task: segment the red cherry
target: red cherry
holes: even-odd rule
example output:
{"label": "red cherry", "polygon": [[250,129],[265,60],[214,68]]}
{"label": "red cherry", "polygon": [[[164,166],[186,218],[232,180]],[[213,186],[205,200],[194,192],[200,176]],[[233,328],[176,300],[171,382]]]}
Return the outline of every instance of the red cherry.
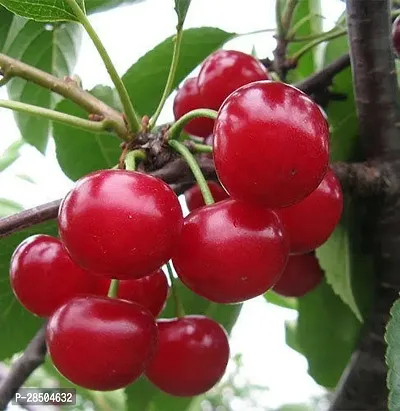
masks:
{"label": "red cherry", "polygon": [[104,170],[92,173],[79,180],[73,190],[69,192],[61,203],[58,220],[61,239],[73,259],[85,269],[111,277],[121,279],[133,279],[145,276],[158,269],[170,259],[178,241],[183,222],[183,217],[178,198],[169,186],[159,179],[142,173],[120,170]]}
{"label": "red cherry", "polygon": [[316,190],[303,200],[295,205],[277,210],[285,227],[289,240],[291,253],[298,253],[303,254],[313,250],[321,245],[327,240],[334,230],[340,219],[343,207],[343,196],[340,183],[334,173],[329,168],[324,178]]}
{"label": "red cherry", "polygon": [[34,235],[24,240],[15,250],[10,262],[10,279],[13,292],[22,305],[33,314],[44,317],[50,316],[59,306],[81,293],[87,294],[96,293],[100,281],[98,277],[91,275],[73,262],[58,239],[45,235]]}
{"label": "red cherry", "polygon": [[284,234],[283,227],[277,215],[273,211],[232,200],[227,200],[213,205],[198,209],[188,215],[185,219],[179,245],[172,260],[177,273],[182,282],[197,294],[217,303],[234,303],[244,301],[262,294],[274,285],[283,271],[288,257],[288,243]]}
{"label": "red cherry", "polygon": [[280,295],[290,297],[301,297],[316,287],[321,281],[323,277],[323,273],[320,267],[317,259],[313,253],[312,254],[294,255],[289,257],[288,262],[284,271],[278,282],[274,285],[273,290]]}
{"label": "red cherry", "polygon": [[250,55],[238,51],[230,50],[219,50],[211,54],[203,63],[198,78],[198,86],[203,99],[206,103],[208,108],[218,110],[225,99],[233,92],[240,87],[249,83],[260,80],[266,80],[270,78],[266,69],[257,59]]}
{"label": "red cherry", "polygon": [[[168,294],[168,290],[169,288],[167,278],[162,269],[160,269],[155,272],[145,277],[135,280],[120,280],[117,294],[117,298],[137,303],[149,310],[154,317],[157,317],[164,308]],[[110,280],[103,279],[101,290],[98,294],[106,296],[108,292],[110,284]]]}
{"label": "red cherry", "polygon": [[135,303],[102,297],[78,297],[71,300],[61,307],[50,317],[47,327],[46,341],[49,353],[57,369],[62,375],[75,384],[88,389],[103,391],[119,389],[131,383],[143,373],[145,367],[154,354],[157,340],[157,327],[154,319],[146,309]]}
{"label": "red cherry", "polygon": [[200,316],[187,316],[180,318],[158,320],[159,340],[155,355],[146,371],[146,375],[150,381],[160,389],[173,396],[193,396],[201,394],[209,390],[220,380],[224,373],[229,359],[229,344],[225,330],[216,322],[206,317]]}
{"label": "red cherry", "polygon": [[[197,78],[189,78],[184,82],[182,86],[178,91],[174,100],[173,108],[175,120],[177,120],[185,114],[193,110],[203,108],[209,108],[203,101],[198,88],[197,82]],[[205,138],[213,132],[214,120],[207,118],[197,118],[192,120],[186,125],[184,130],[189,134]]]}
{"label": "red cherry", "polygon": [[320,183],[327,169],[329,156],[329,132],[328,125],[319,108],[308,96],[291,86],[281,83],[269,81],[260,81],[245,86],[237,90],[225,101],[218,114],[214,129],[214,157],[217,174],[222,184],[231,196],[242,200],[261,204],[271,207],[281,207],[296,203],[312,192]]}
{"label": "red cherry", "polygon": [[393,47],[398,57],[399,55],[400,57],[400,16],[398,16],[393,23],[392,28],[392,39]]}
{"label": "red cherry", "polygon": [[[200,189],[198,185],[194,185],[188,190],[184,193],[187,206],[190,212],[205,205],[205,203]],[[207,181],[208,185],[213,196],[215,203],[229,198],[229,196],[223,188],[217,183],[212,181]]]}

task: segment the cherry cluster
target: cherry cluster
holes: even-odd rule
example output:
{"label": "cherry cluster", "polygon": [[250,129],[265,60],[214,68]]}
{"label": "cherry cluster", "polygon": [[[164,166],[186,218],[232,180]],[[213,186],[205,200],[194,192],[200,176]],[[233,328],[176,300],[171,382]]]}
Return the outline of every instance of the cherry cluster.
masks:
{"label": "cherry cluster", "polygon": [[193,135],[205,137],[212,131],[213,156],[219,182],[207,182],[216,203],[207,206],[197,185],[185,193],[190,214],[184,219],[177,196],[168,185],[159,179],[141,172],[124,170],[100,170],[81,178],[61,202],[58,217],[59,239],[44,235],[30,237],[21,243],[12,256],[10,274],[13,291],[23,306],[36,315],[48,318],[46,340],[49,353],[58,371],[75,384],[94,390],[114,390],[128,385],[144,374],[155,386],[172,395],[191,396],[203,393],[216,384],[225,372],[229,356],[229,346],[226,332],[218,323],[204,316],[179,315],[172,319],[157,319],[165,304],[168,292],[168,281],[161,268],[171,260],[180,280],[195,293],[215,303],[234,304],[262,295],[271,288],[282,295],[298,297],[316,287],[323,276],[313,251],[328,239],[340,219],[343,203],[340,184],[329,166],[329,128],[322,111],[307,95],[287,84],[271,81],[267,72],[253,57],[235,51],[217,51],[204,62],[198,78],[188,80],[176,97],[174,108],[177,117],[195,108],[215,108],[219,111],[214,124],[201,117],[188,124]]}
{"label": "cherry cluster", "polygon": [[395,20],[393,23],[392,28],[392,42],[393,48],[397,56],[400,56],[400,14]]}

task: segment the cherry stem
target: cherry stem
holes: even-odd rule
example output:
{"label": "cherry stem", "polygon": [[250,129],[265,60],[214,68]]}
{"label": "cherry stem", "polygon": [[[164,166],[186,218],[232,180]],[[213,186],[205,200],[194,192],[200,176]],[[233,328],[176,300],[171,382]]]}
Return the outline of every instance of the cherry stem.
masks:
{"label": "cherry stem", "polygon": [[114,84],[120,98],[124,111],[131,132],[138,132],[141,128],[141,121],[133,106],[128,93],[123,82],[116,69],[110,57],[101,40],[82,9],[75,0],[67,0],[68,5],[71,7],[79,21],[85,29],[99,53],[110,76],[110,77]]}
{"label": "cherry stem", "polygon": [[173,272],[172,267],[170,262],[167,263],[168,276],[170,280],[173,299],[174,299],[176,317],[181,318],[185,316],[185,313],[184,308],[180,299],[179,296],[174,276],[173,277]]}
{"label": "cherry stem", "polygon": [[135,171],[137,167],[137,163],[146,159],[146,155],[144,151],[139,149],[128,152],[126,156],[124,161],[126,170],[133,171]]}
{"label": "cherry stem", "polygon": [[115,279],[112,279],[110,285],[108,292],[108,297],[111,298],[116,298],[118,293],[119,284],[119,280]]}
{"label": "cherry stem", "polygon": [[213,153],[213,147],[209,145],[205,144],[198,143],[191,141],[190,144],[190,148],[192,148],[194,152],[199,153]]}
{"label": "cherry stem", "polygon": [[191,170],[197,182],[202,193],[203,198],[206,205],[214,204],[214,200],[206,180],[200,168],[198,163],[193,155],[187,147],[182,143],[176,140],[169,140],[168,144],[184,158]]}
{"label": "cherry stem", "polygon": [[215,120],[217,116],[217,111],[209,109],[197,109],[189,112],[184,115],[180,118],[172,125],[168,131],[169,139],[179,139],[180,136],[186,124],[192,120],[196,118],[202,117],[209,118]]}

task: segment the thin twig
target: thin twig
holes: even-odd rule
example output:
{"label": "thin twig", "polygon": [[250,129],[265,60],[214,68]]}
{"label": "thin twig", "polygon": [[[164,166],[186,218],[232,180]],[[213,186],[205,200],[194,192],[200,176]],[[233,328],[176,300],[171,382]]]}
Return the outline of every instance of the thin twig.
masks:
{"label": "thin twig", "polygon": [[0,383],[0,411],[5,410],[7,406],[14,396],[32,373],[37,368],[44,362],[47,350],[46,348],[45,337],[46,325],[43,325],[27,346],[22,356],[15,361],[12,365],[9,372],[4,380]]}

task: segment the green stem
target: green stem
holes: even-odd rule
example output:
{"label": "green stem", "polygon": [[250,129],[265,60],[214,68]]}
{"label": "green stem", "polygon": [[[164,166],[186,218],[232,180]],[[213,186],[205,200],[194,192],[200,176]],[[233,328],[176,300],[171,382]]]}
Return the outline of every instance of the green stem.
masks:
{"label": "green stem", "polygon": [[197,153],[212,153],[213,151],[213,147],[209,145],[205,144],[201,144],[193,142],[190,142],[190,147]]}
{"label": "green stem", "polygon": [[282,38],[286,38],[287,33],[290,28],[294,12],[299,2],[299,0],[287,0],[285,9],[284,10],[282,18],[282,24],[284,33],[284,37]]}
{"label": "green stem", "polygon": [[108,293],[108,297],[111,298],[116,298],[118,293],[119,284],[119,280],[115,279],[112,279],[110,285]]}
{"label": "green stem", "polygon": [[312,41],[306,45],[297,52],[292,56],[291,55],[291,60],[296,61],[297,61],[305,54],[319,44],[325,41],[331,40],[337,38],[346,34],[348,30],[345,29],[341,30],[336,30],[332,32],[328,32],[323,36],[321,36],[313,41]]}
{"label": "green stem", "polygon": [[210,205],[214,203],[214,200],[206,180],[195,158],[188,148],[182,143],[176,140],[169,140],[168,144],[181,155],[185,160],[189,166],[198,184],[203,196],[204,201],[206,205]]}
{"label": "green stem", "polygon": [[262,29],[249,32],[235,34],[231,39],[233,39],[245,36],[251,35],[255,35],[264,33],[275,32],[277,31],[277,28],[272,28],[274,29]]}
{"label": "green stem", "polygon": [[24,113],[29,114],[48,119],[49,120],[65,124],[88,131],[95,132],[105,132],[108,126],[107,121],[101,121],[97,122],[83,119],[72,115],[36,106],[9,100],[0,100],[0,107]]}
{"label": "green stem", "polygon": [[282,12],[283,0],[276,0],[275,9],[275,17],[277,25],[277,34],[276,34],[278,38],[284,38],[285,36],[284,28],[282,22],[282,17],[283,13]]}
{"label": "green stem", "polygon": [[322,15],[314,13],[312,13],[302,18],[295,24],[294,24],[288,32],[287,35],[287,39],[290,41],[295,41],[294,38],[296,34],[297,31],[305,24],[310,20],[315,17],[325,18]]}
{"label": "green stem", "polygon": [[173,275],[172,267],[170,262],[168,262],[167,265],[168,275],[170,280],[173,299],[174,299],[176,317],[181,318],[185,316],[184,308],[180,299],[176,285],[175,279]]}
{"label": "green stem", "polygon": [[324,33],[320,33],[312,35],[304,36],[294,37],[289,40],[292,42],[299,42],[312,41],[322,39],[324,42],[326,38],[332,35],[339,33],[343,34],[347,34],[347,30],[346,28],[342,29],[339,29],[335,28],[331,30]]}
{"label": "green stem", "polygon": [[67,0],[67,2],[73,10],[79,21],[83,26],[97,49],[113,82],[119,95],[129,127],[132,132],[138,132],[141,128],[141,122],[139,116],[135,111],[131,102],[127,91],[112,61],[99,37],[84,12],[79,6],[75,0]]}
{"label": "green stem", "polygon": [[199,117],[204,117],[209,118],[215,120],[217,116],[217,111],[209,109],[197,109],[187,113],[177,120],[170,128],[168,132],[170,139],[178,139],[184,128],[187,123],[192,120]]}
{"label": "green stem", "polygon": [[126,170],[135,171],[137,167],[137,160],[141,161],[146,159],[146,155],[144,151],[139,149],[137,150],[129,151],[125,158],[125,162]]}
{"label": "green stem", "polygon": [[152,129],[155,125],[164,106],[166,101],[170,94],[173,88],[175,77],[179,59],[181,45],[183,34],[182,28],[178,30],[174,40],[174,46],[173,55],[168,77],[164,91],[158,106],[155,112],[151,118],[149,124],[149,129]]}

